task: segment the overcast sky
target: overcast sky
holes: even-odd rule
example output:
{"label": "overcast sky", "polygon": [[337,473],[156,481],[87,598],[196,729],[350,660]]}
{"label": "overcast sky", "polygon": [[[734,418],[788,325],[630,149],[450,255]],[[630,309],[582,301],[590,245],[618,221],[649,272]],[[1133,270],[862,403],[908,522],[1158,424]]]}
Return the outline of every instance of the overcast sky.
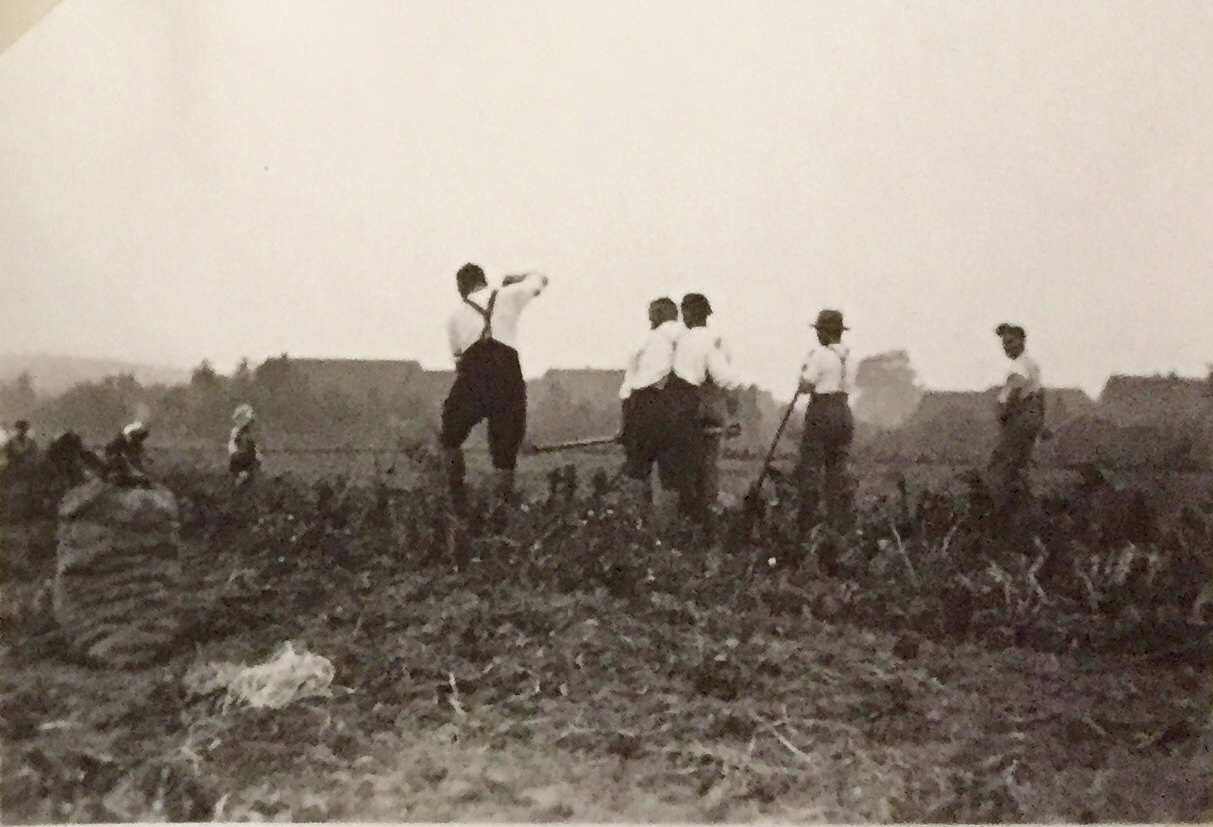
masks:
{"label": "overcast sky", "polygon": [[274,354],[417,359],[431,367],[448,367],[443,322],[455,299],[453,273],[465,261],[480,262],[491,274],[534,268],[551,275],[552,289],[526,312],[520,349],[528,375],[552,366],[618,366],[643,333],[648,299],[697,289],[709,295],[742,372],[782,396],[790,394],[815,314],[823,305],[844,310],[859,355],[905,347],[927,385],[980,388],[995,382],[1002,358],[992,328],[1003,319],[1022,323],[1049,384],[1099,388],[1109,372],[1200,372],[1213,358],[1213,6],[1206,0],[787,2],[305,2],[301,0],[65,0],[0,55],[0,351],[66,353],[187,366],[209,357],[221,369]]}

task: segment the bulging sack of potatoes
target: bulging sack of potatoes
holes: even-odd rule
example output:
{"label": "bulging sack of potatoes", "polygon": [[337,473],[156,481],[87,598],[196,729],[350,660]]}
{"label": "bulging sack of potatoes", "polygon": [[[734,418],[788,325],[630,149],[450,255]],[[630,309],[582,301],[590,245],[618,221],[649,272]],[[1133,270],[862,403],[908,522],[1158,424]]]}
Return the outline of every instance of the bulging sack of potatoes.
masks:
{"label": "bulging sack of potatoes", "polygon": [[136,667],[152,661],[172,643],[181,628],[178,587],[181,575],[178,534],[178,507],[173,493],[162,487],[119,487],[95,478],[69,491],[60,504],[56,572],[53,603],[55,616],[76,653],[97,664],[114,667]]}

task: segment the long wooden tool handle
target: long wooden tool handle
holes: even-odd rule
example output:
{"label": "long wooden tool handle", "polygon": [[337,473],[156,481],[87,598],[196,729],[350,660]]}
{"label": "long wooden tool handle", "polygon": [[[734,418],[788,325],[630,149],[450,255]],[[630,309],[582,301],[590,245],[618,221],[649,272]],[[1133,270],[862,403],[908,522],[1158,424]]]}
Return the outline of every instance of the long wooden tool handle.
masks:
{"label": "long wooden tool handle", "polygon": [[[532,445],[526,451],[530,454],[557,452],[617,443],[622,441],[622,435],[613,435],[615,436],[588,438],[555,443]],[[740,426],[733,425],[725,427],[713,427],[705,429],[704,433],[713,436],[721,436],[726,439],[733,438],[740,435]]]}
{"label": "long wooden tool handle", "polygon": [[592,438],[550,444],[534,445],[530,447],[529,453],[538,453],[555,452],[585,447],[613,444],[620,440],[619,435],[615,436]]}
{"label": "long wooden tool handle", "polygon": [[771,462],[776,452],[781,438],[801,393],[799,384],[780,423],[764,461],[758,478],[754,485],[755,489],[760,488],[768,475]]}

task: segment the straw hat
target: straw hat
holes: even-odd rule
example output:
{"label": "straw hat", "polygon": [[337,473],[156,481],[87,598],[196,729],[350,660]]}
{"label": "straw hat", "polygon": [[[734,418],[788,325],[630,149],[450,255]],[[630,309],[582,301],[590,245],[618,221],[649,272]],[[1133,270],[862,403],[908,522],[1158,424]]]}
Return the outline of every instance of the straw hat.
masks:
{"label": "straw hat", "polygon": [[830,309],[824,309],[819,312],[816,322],[811,326],[817,329],[844,331],[850,329],[844,325],[841,311]]}

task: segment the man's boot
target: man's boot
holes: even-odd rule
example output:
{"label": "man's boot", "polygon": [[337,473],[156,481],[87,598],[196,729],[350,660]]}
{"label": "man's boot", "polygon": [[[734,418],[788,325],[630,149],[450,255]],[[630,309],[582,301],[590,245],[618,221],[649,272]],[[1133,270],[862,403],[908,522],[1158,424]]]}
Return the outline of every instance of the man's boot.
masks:
{"label": "man's boot", "polygon": [[496,469],[494,473],[493,500],[488,522],[488,533],[493,534],[501,534],[507,527],[509,514],[515,505],[517,497],[515,489],[515,471],[512,467],[508,469]]}
{"label": "man's boot", "polygon": [[624,475],[622,486],[624,494],[623,499],[624,513],[630,518],[637,519],[647,524],[651,520],[653,505],[651,483],[649,478],[639,479]]}
{"label": "man's boot", "polygon": [[797,521],[798,536],[801,544],[806,544],[809,540],[813,530],[821,521],[820,510],[821,503],[820,478],[820,470],[816,468],[807,468],[800,471],[798,496]]}

